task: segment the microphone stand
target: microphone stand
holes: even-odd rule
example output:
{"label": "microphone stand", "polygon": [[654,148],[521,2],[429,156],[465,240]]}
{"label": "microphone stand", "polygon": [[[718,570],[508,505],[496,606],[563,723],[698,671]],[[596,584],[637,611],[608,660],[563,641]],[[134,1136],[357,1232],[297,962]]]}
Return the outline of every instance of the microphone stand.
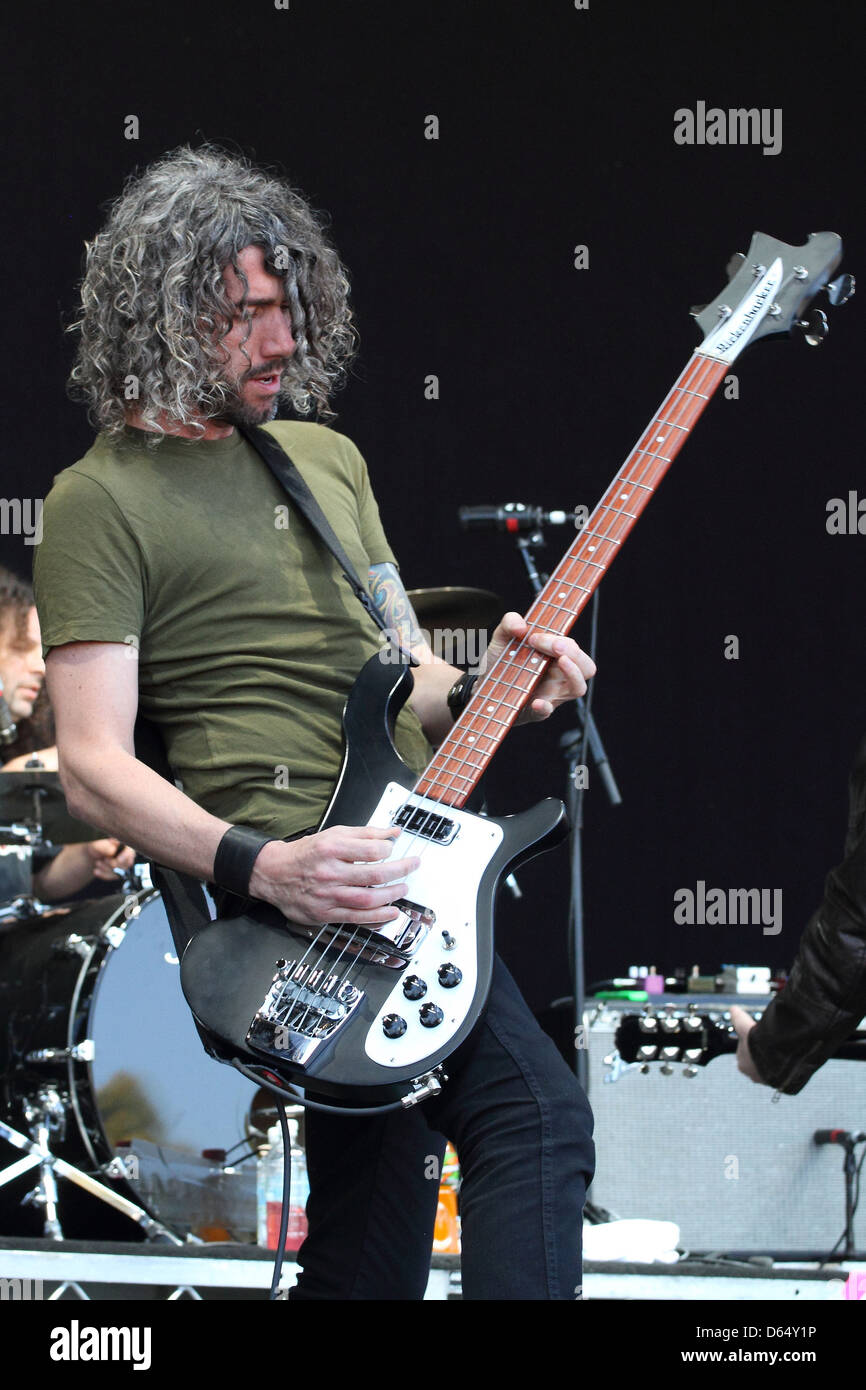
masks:
{"label": "microphone stand", "polygon": [[845,1206],[846,1218],[844,1240],[844,1256],[849,1259],[854,1256],[856,1246],[854,1234],[854,1219],[855,1207],[854,1192],[856,1179],[857,1167],[855,1156],[855,1145],[850,1139],[846,1145],[846,1152],[843,1168],[845,1179]]}
{"label": "microphone stand", "polygon": [[855,1154],[857,1145],[865,1140],[863,1136],[847,1134],[837,1140],[845,1149],[843,1169],[845,1192],[845,1228],[843,1236],[844,1248],[838,1258],[850,1260],[864,1258],[856,1252],[854,1226],[854,1218],[857,1204],[855,1192],[859,1184],[858,1165]]}
{"label": "microphone stand", "polygon": [[[577,777],[578,769],[587,768],[587,752],[591,755],[612,805],[619,805],[622,799],[591,710],[593,684],[585,696],[574,701],[579,727],[567,730],[558,741],[566,761],[567,775],[566,803],[570,822],[570,879],[569,950],[573,992],[574,1070],[583,1089],[588,1090],[588,1044],[581,1046],[585,993],[583,871],[582,842],[584,793],[583,778]],[[546,543],[540,528],[527,535],[518,535],[517,544],[525,565],[533,593],[538,596],[546,581],[538,572],[533,551]],[[598,589],[593,596],[589,654],[595,661],[598,621]]]}

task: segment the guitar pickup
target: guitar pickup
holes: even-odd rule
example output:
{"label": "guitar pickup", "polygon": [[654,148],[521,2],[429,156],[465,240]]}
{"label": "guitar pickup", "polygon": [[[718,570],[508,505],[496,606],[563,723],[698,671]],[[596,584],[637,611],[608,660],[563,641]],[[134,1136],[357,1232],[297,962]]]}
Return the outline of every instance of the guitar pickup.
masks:
{"label": "guitar pickup", "polygon": [[456,836],[459,828],[454,820],[412,802],[407,802],[399,809],[394,818],[393,823],[410,833],[443,845],[451,843]]}
{"label": "guitar pickup", "polygon": [[437,918],[433,910],[405,899],[398,899],[391,905],[401,913],[393,921],[379,925],[371,934],[370,939],[378,944],[390,945],[402,954],[407,956],[414,953]]}

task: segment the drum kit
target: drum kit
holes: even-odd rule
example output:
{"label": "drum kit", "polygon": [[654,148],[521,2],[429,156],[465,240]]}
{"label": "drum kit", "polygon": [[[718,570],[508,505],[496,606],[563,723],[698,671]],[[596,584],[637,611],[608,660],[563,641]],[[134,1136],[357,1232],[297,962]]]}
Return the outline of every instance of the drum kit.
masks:
{"label": "drum kit", "polygon": [[[22,771],[0,773],[0,1236],[67,1238],[256,1241],[256,1157],[277,1117],[273,1098],[205,1053],[180,987],[179,964],[161,894],[153,887],[146,862],[118,874],[118,893],[61,904],[43,904],[34,891],[34,863],[55,847],[97,839],[100,832],[70,816],[57,774],[36,763]],[[491,630],[501,614],[500,599],[483,591],[448,587],[409,594],[420,622],[432,632],[470,630]]]}
{"label": "drum kit", "polygon": [[[0,774],[0,1138],[24,1155],[0,1169],[0,1234],[9,1235],[82,1236],[110,1239],[161,1238],[177,1244],[191,1238],[255,1240],[255,1156],[277,1116],[243,1077],[208,1058],[180,989],[178,962],[161,896],[151,885],[147,864],[138,864],[122,876],[117,894],[60,905],[42,903],[33,892],[33,860],[48,846],[96,839],[97,832],[68,815],[57,773],[37,769]],[[37,1171],[37,1186],[21,1197],[22,1178]]]}

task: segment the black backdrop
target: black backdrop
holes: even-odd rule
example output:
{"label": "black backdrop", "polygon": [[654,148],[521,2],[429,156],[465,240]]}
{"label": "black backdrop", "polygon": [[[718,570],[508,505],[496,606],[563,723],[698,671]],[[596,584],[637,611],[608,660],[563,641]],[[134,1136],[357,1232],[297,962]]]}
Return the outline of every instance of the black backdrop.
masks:
{"label": "black backdrop", "polygon": [[[863,265],[859,209],[862,57],[856,5],[729,2],[724,6],[558,0],[292,0],[285,10],[266,0],[152,0],[147,6],[91,3],[33,8],[16,20],[2,56],[7,135],[3,497],[43,497],[54,474],[83,454],[91,436],[82,411],[63,396],[70,349],[60,325],[72,306],[83,246],[129,169],[180,143],[216,139],[283,168],[332,219],[333,235],[351,271],[363,348],[336,422],[365,453],[407,587],[462,583],[498,590],[507,606],[527,607],[526,579],[509,538],[461,534],[455,521],[458,504],[520,500],[552,508],[594,503],[699,339],[686,309],[719,293],[727,260],[759,228],[790,243],[827,228],[844,236],[846,270]],[[635,961],[715,967],[724,960],[786,964],[845,835],[845,778],[864,720],[863,536],[826,534],[827,499],[863,488],[858,300],[834,314],[829,342],[815,352],[801,342],[766,342],[739,362],[740,399],[714,401],[602,588],[596,712],[625,800],[613,811],[593,778],[586,806],[587,974],[598,978]],[[502,902],[500,941],[534,1006],[566,991],[567,857],[559,850],[522,871],[523,903]],[[489,776],[492,809],[503,812],[562,791],[561,716],[543,728],[516,732]],[[766,937],[759,926],[676,926],[673,893],[702,879],[710,886],[783,889],[783,932]],[[782,109],[782,152],[674,144],[674,111],[696,105]],[[32,551],[20,536],[2,535],[3,561],[29,573]],[[740,659],[724,660],[725,635],[740,637]],[[575,245],[589,247],[589,269],[573,268]],[[439,376],[440,399],[424,399],[427,375]],[[424,139],[426,116],[439,117],[439,140]],[[124,138],[126,116],[139,117],[139,139]],[[548,562],[558,559],[562,533],[551,533]]]}

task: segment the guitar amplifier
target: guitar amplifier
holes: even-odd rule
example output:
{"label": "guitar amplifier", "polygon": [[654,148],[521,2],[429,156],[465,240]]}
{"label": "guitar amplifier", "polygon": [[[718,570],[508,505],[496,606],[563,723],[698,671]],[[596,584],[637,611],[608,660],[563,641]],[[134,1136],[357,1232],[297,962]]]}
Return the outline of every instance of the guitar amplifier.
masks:
{"label": "guitar amplifier", "polygon": [[[837,1144],[815,1146],[813,1132],[831,1128],[866,1131],[866,1066],[859,1060],[829,1059],[797,1096],[778,1095],[769,1087],[756,1085],[737,1070],[735,1055],[717,1055],[706,1065],[624,1062],[616,1051],[615,1032],[625,1019],[634,1027],[642,1006],[627,1001],[606,1001],[588,1009],[584,1016],[589,1055],[589,1095],[594,1113],[597,1166],[588,1201],[620,1218],[649,1218],[676,1222],[683,1247],[693,1252],[826,1253],[835,1247],[845,1227],[844,1149]],[[667,1001],[680,1011],[692,1003],[712,1026],[726,1028],[725,1012],[734,1001],[752,1013],[766,1006],[765,997],[661,996],[655,1006],[658,1017]],[[866,1250],[866,1194],[853,1221],[856,1250]]]}

